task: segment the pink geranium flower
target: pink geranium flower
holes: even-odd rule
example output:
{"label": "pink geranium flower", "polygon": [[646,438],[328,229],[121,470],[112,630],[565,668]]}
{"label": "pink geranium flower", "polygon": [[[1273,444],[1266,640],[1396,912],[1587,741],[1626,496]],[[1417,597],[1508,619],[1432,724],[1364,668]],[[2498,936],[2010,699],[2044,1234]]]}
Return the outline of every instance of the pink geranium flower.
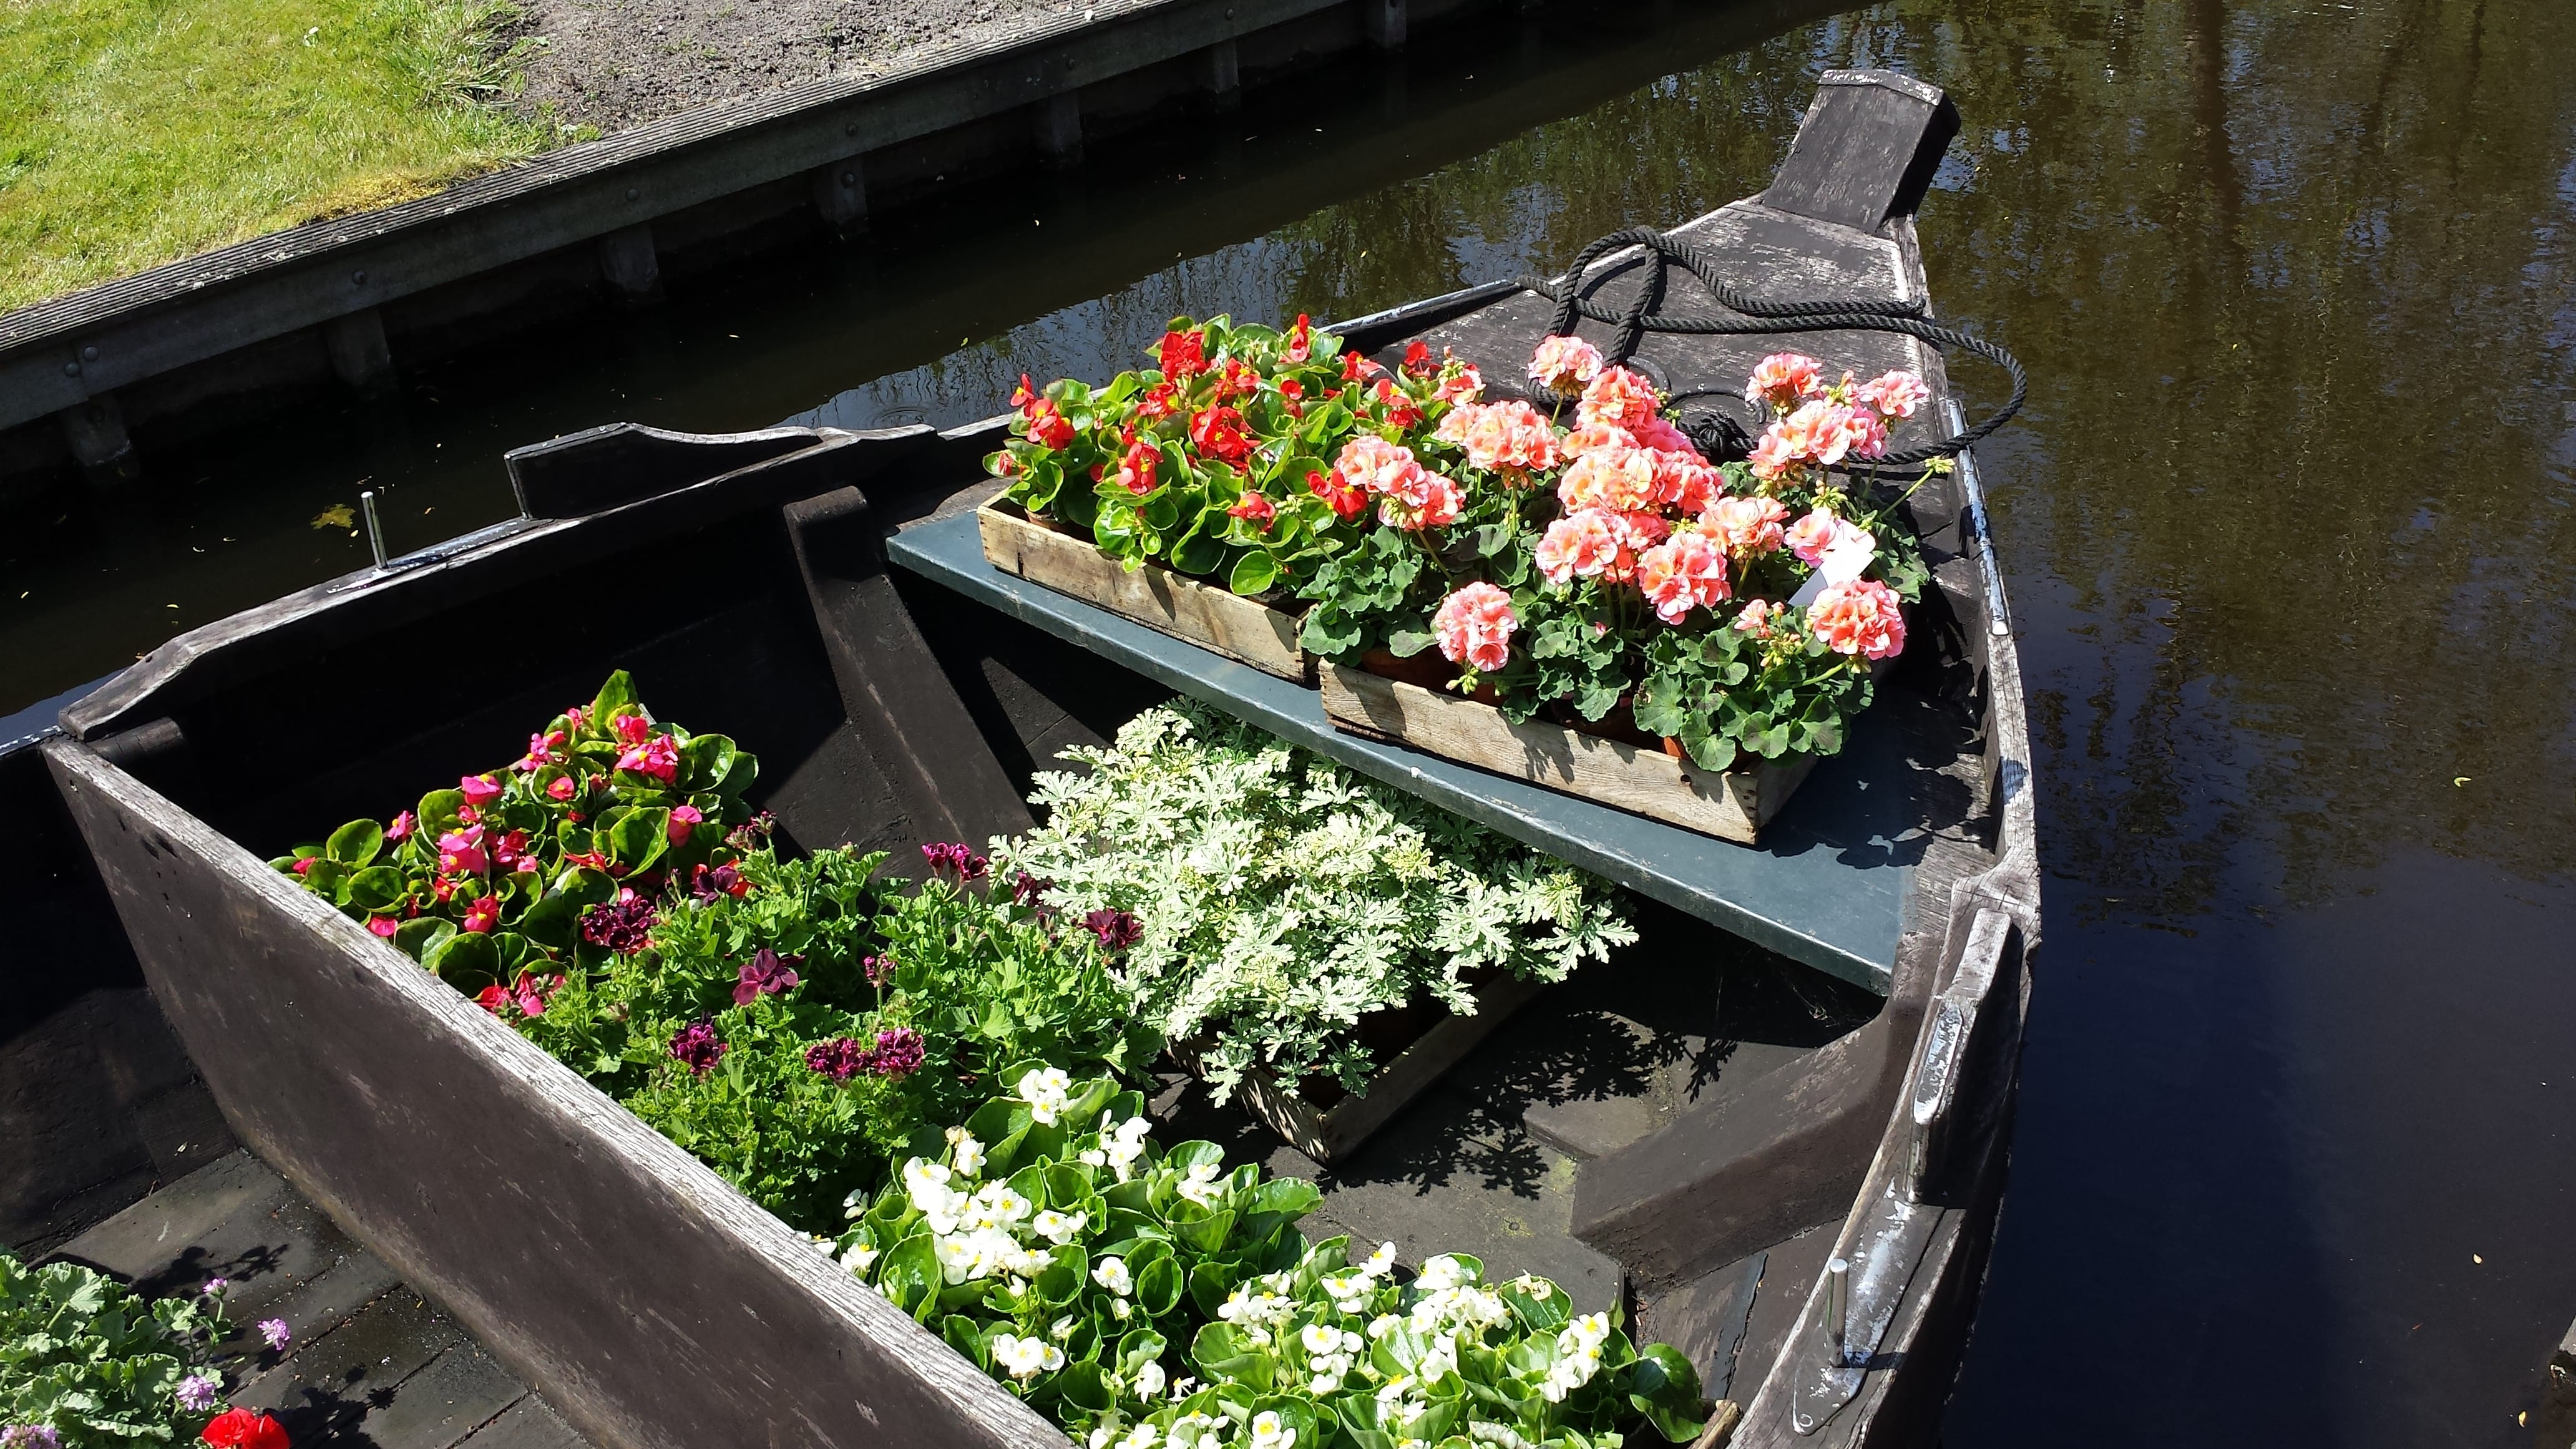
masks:
{"label": "pink geranium flower", "polygon": [[1568,510],[1599,508],[1623,511],[1645,508],[1657,500],[1656,457],[1638,448],[1593,450],[1575,459],[1559,480],[1558,497]]}
{"label": "pink geranium flower", "polygon": [[1558,450],[1563,457],[1571,459],[1602,451],[1624,451],[1639,446],[1638,438],[1624,429],[1608,423],[1592,423],[1579,426],[1559,439]]}
{"label": "pink geranium flower", "polygon": [[1669,452],[1686,453],[1695,460],[1705,461],[1688,435],[1664,419],[1659,417],[1649,419],[1632,430],[1637,446]]}
{"label": "pink geranium flower", "polygon": [[1577,407],[1577,421],[1582,424],[1608,424],[1636,433],[1642,426],[1658,420],[1659,399],[1651,385],[1642,376],[1619,366],[1601,370],[1588,384]]}
{"label": "pink geranium flower", "polygon": [[1685,530],[1639,553],[1636,583],[1665,623],[1679,625],[1695,607],[1713,607],[1731,597],[1726,557],[1703,533]]}
{"label": "pink geranium flower", "polygon": [[1622,535],[1617,515],[1601,507],[1584,507],[1571,512],[1551,523],[1536,549],[1535,562],[1549,583],[1562,585],[1575,577],[1598,577],[1616,568]]}
{"label": "pink geranium flower", "polygon": [[1442,377],[1435,391],[1435,398],[1454,404],[1472,403],[1480,397],[1483,386],[1479,370],[1472,364],[1449,359],[1444,366]]}
{"label": "pink geranium flower", "polygon": [[1475,581],[1460,588],[1443,601],[1433,616],[1433,629],[1441,652],[1446,659],[1482,671],[1501,670],[1508,662],[1509,639],[1519,626],[1507,593],[1493,584]]}
{"label": "pink geranium flower", "polygon": [[1786,535],[1786,544],[1800,560],[1812,567],[1820,563],[1826,549],[1833,541],[1840,519],[1824,508],[1816,507],[1790,527]]}
{"label": "pink geranium flower", "polygon": [[1455,520],[1463,508],[1463,498],[1455,482],[1445,475],[1418,470],[1414,480],[1417,486],[1402,493],[1391,493],[1380,501],[1380,520],[1386,526],[1410,530],[1445,526]]}
{"label": "pink geranium flower", "polygon": [[1836,652],[1875,659],[1892,658],[1902,652],[1906,636],[1898,596],[1884,584],[1872,580],[1860,579],[1828,586],[1809,609],[1808,621],[1815,634]]}
{"label": "pink geranium flower", "polygon": [[1729,556],[1743,560],[1782,548],[1785,538],[1786,509],[1778,500],[1766,497],[1727,497],[1716,500],[1700,517],[1700,528],[1714,536]]}
{"label": "pink geranium flower", "polygon": [[1640,449],[1641,454],[1650,458],[1654,468],[1653,498],[1656,503],[1692,515],[1698,514],[1723,493],[1724,475],[1715,467],[1706,463],[1697,452],[1662,449]]}
{"label": "pink geranium flower", "polygon": [[1420,463],[1409,448],[1370,434],[1363,434],[1347,442],[1334,462],[1334,475],[1345,484],[1376,495],[1398,495],[1419,490]]}
{"label": "pink geranium flower", "polygon": [[1529,379],[1552,392],[1569,393],[1591,382],[1603,369],[1603,357],[1593,345],[1576,337],[1552,335],[1543,339],[1536,349],[1528,369]]}
{"label": "pink geranium flower", "polygon": [[1891,371],[1860,385],[1856,393],[1856,401],[1885,416],[1900,419],[1910,418],[1929,401],[1928,388],[1920,375],[1910,371]]}
{"label": "pink geranium flower", "polygon": [[1814,359],[1797,353],[1780,353],[1765,357],[1753,370],[1745,394],[1748,403],[1785,411],[1822,393],[1821,365]]}
{"label": "pink geranium flower", "polygon": [[1779,606],[1759,598],[1747,602],[1732,624],[1733,629],[1764,639],[1770,638],[1773,632],[1772,622],[1782,611]]}

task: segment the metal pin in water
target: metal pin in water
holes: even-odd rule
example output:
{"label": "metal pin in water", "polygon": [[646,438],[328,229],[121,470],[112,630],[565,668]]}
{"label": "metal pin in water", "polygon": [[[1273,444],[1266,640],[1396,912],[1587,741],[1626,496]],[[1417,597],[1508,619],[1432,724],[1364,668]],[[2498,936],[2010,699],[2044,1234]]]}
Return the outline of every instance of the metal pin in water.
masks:
{"label": "metal pin in water", "polygon": [[365,528],[371,547],[375,568],[382,571],[387,565],[388,558],[373,490],[364,490],[359,494]]}
{"label": "metal pin in water", "polygon": [[1826,1265],[1824,1325],[1828,1337],[1838,1354],[1847,1351],[1846,1337],[1848,1297],[1849,1261],[1841,1257],[1834,1257]]}

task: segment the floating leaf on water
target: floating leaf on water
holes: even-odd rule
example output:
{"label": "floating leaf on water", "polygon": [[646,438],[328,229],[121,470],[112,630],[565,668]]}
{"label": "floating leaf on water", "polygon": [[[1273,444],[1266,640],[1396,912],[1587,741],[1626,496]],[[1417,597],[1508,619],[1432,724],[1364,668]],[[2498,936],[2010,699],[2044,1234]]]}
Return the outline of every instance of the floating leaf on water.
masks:
{"label": "floating leaf on water", "polygon": [[345,504],[337,504],[325,509],[311,520],[311,527],[316,529],[337,528],[351,528],[355,520],[353,507]]}

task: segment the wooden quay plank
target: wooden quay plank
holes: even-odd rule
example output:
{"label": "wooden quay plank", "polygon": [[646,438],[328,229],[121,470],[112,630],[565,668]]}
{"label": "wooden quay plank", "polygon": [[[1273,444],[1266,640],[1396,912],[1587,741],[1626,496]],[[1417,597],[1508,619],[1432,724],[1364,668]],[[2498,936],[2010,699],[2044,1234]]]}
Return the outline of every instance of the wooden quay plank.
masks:
{"label": "wooden quay plank", "polygon": [[1732,844],[1401,746],[1346,735],[1329,724],[1319,694],[990,567],[971,510],[915,522],[888,540],[888,557],[900,568],[1244,719],[1288,740],[1820,970],[1885,995],[1889,987],[1914,856],[1903,735],[1873,710],[1856,729],[1844,754],[1821,763],[1759,847]]}

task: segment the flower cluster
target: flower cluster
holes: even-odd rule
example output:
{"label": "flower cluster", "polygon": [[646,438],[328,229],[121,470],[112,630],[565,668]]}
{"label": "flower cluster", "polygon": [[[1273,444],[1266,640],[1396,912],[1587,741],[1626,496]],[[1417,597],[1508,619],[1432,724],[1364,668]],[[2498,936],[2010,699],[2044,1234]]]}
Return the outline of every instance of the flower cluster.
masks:
{"label": "flower cluster", "polygon": [[1844,724],[1869,701],[1871,665],[1904,650],[1904,603],[1920,590],[1924,570],[1894,500],[1880,495],[1866,466],[1886,454],[1890,431],[1924,407],[1929,392],[1911,372],[1827,383],[1816,360],[1784,352],[1758,365],[1746,394],[1773,414],[1751,464],[1712,465],[1671,421],[1651,384],[1576,337],[1543,340],[1527,370],[1557,415],[1521,402],[1460,399],[1414,447],[1363,436],[1347,446],[1335,473],[1358,495],[1380,497],[1380,526],[1325,562],[1301,590],[1315,604],[1302,631],[1305,647],[1337,661],[1477,692],[1482,688],[1516,721],[1545,713],[1560,723],[1669,747],[1709,769],[1727,769],[1745,752],[1768,758],[1839,750]]}
{"label": "flower cluster", "polygon": [[1481,1262],[1464,1254],[1433,1255],[1408,1283],[1389,1242],[1353,1262],[1346,1237],[1306,1244],[1294,1224],[1321,1200],[1311,1184],[1225,1166],[1215,1145],[1197,1141],[1159,1152],[1137,1095],[1032,1064],[1017,1070],[1017,1088],[950,1132],[940,1159],[913,1158],[883,1194],[850,1200],[853,1228],[829,1244],[841,1263],[1094,1449],[1322,1449],[1339,1442],[1396,1447],[1477,1440],[1540,1449],[1617,1449],[1624,1429],[1646,1419],[1671,1442],[1689,1442],[1703,1408],[1695,1373],[1675,1349],[1631,1344],[1615,1311],[1579,1315],[1558,1285],[1532,1275],[1488,1285]]}
{"label": "flower cluster", "polygon": [[1371,1012],[1429,1000],[1472,1013],[1471,979],[1494,972],[1551,981],[1635,938],[1607,887],[1580,872],[1190,701],[1178,701],[1131,719],[1108,748],[1064,751],[1078,772],[1042,773],[1035,782],[1047,825],[995,848],[1009,867],[1050,877],[1069,909],[1128,921],[1110,968],[1141,1016],[1174,1040],[1188,1042],[1220,1102],[1256,1067],[1293,1094],[1319,1073],[1347,1092],[1362,1093],[1376,1064],[1358,1041],[1358,1022]]}
{"label": "flower cluster", "polygon": [[[224,1372],[218,1350],[231,1336],[224,1310],[226,1280],[210,1278],[198,1290],[147,1301],[116,1281],[78,1263],[57,1262],[31,1267],[0,1251],[0,1449],[62,1449],[101,1444],[174,1443],[199,1434],[210,1444],[250,1443],[261,1449],[284,1449],[286,1440],[272,1419],[241,1409],[217,1411],[224,1398]],[[257,1337],[272,1349],[282,1349],[290,1336],[282,1320],[257,1324]],[[250,1419],[266,1426],[255,1439],[223,1438],[230,1427]]]}
{"label": "flower cluster", "polygon": [[691,732],[653,719],[621,670],[586,704],[570,706],[529,737],[527,750],[510,766],[461,777],[454,788],[432,791],[385,823],[360,819],[273,862],[276,867],[495,1010],[543,1011],[543,982],[586,953],[631,954],[647,946],[663,894],[737,890],[739,858],[759,829],[742,797],[757,775],[757,761],[726,736]]}
{"label": "flower cluster", "polygon": [[1222,579],[1238,593],[1259,594],[1299,580],[1352,538],[1372,496],[1391,526],[1436,527],[1454,516],[1455,484],[1417,471],[1407,475],[1386,451],[1442,422],[1452,405],[1475,396],[1482,386],[1472,367],[1414,348],[1392,370],[1344,347],[1302,315],[1285,331],[1215,319],[1176,319],[1154,350],[1154,367],[1123,373],[1100,389],[1063,379],[1039,391],[1025,377],[1014,397],[1013,440],[986,461],[1019,506],[1086,534],[1132,569],[1154,560],[1190,575]]}

